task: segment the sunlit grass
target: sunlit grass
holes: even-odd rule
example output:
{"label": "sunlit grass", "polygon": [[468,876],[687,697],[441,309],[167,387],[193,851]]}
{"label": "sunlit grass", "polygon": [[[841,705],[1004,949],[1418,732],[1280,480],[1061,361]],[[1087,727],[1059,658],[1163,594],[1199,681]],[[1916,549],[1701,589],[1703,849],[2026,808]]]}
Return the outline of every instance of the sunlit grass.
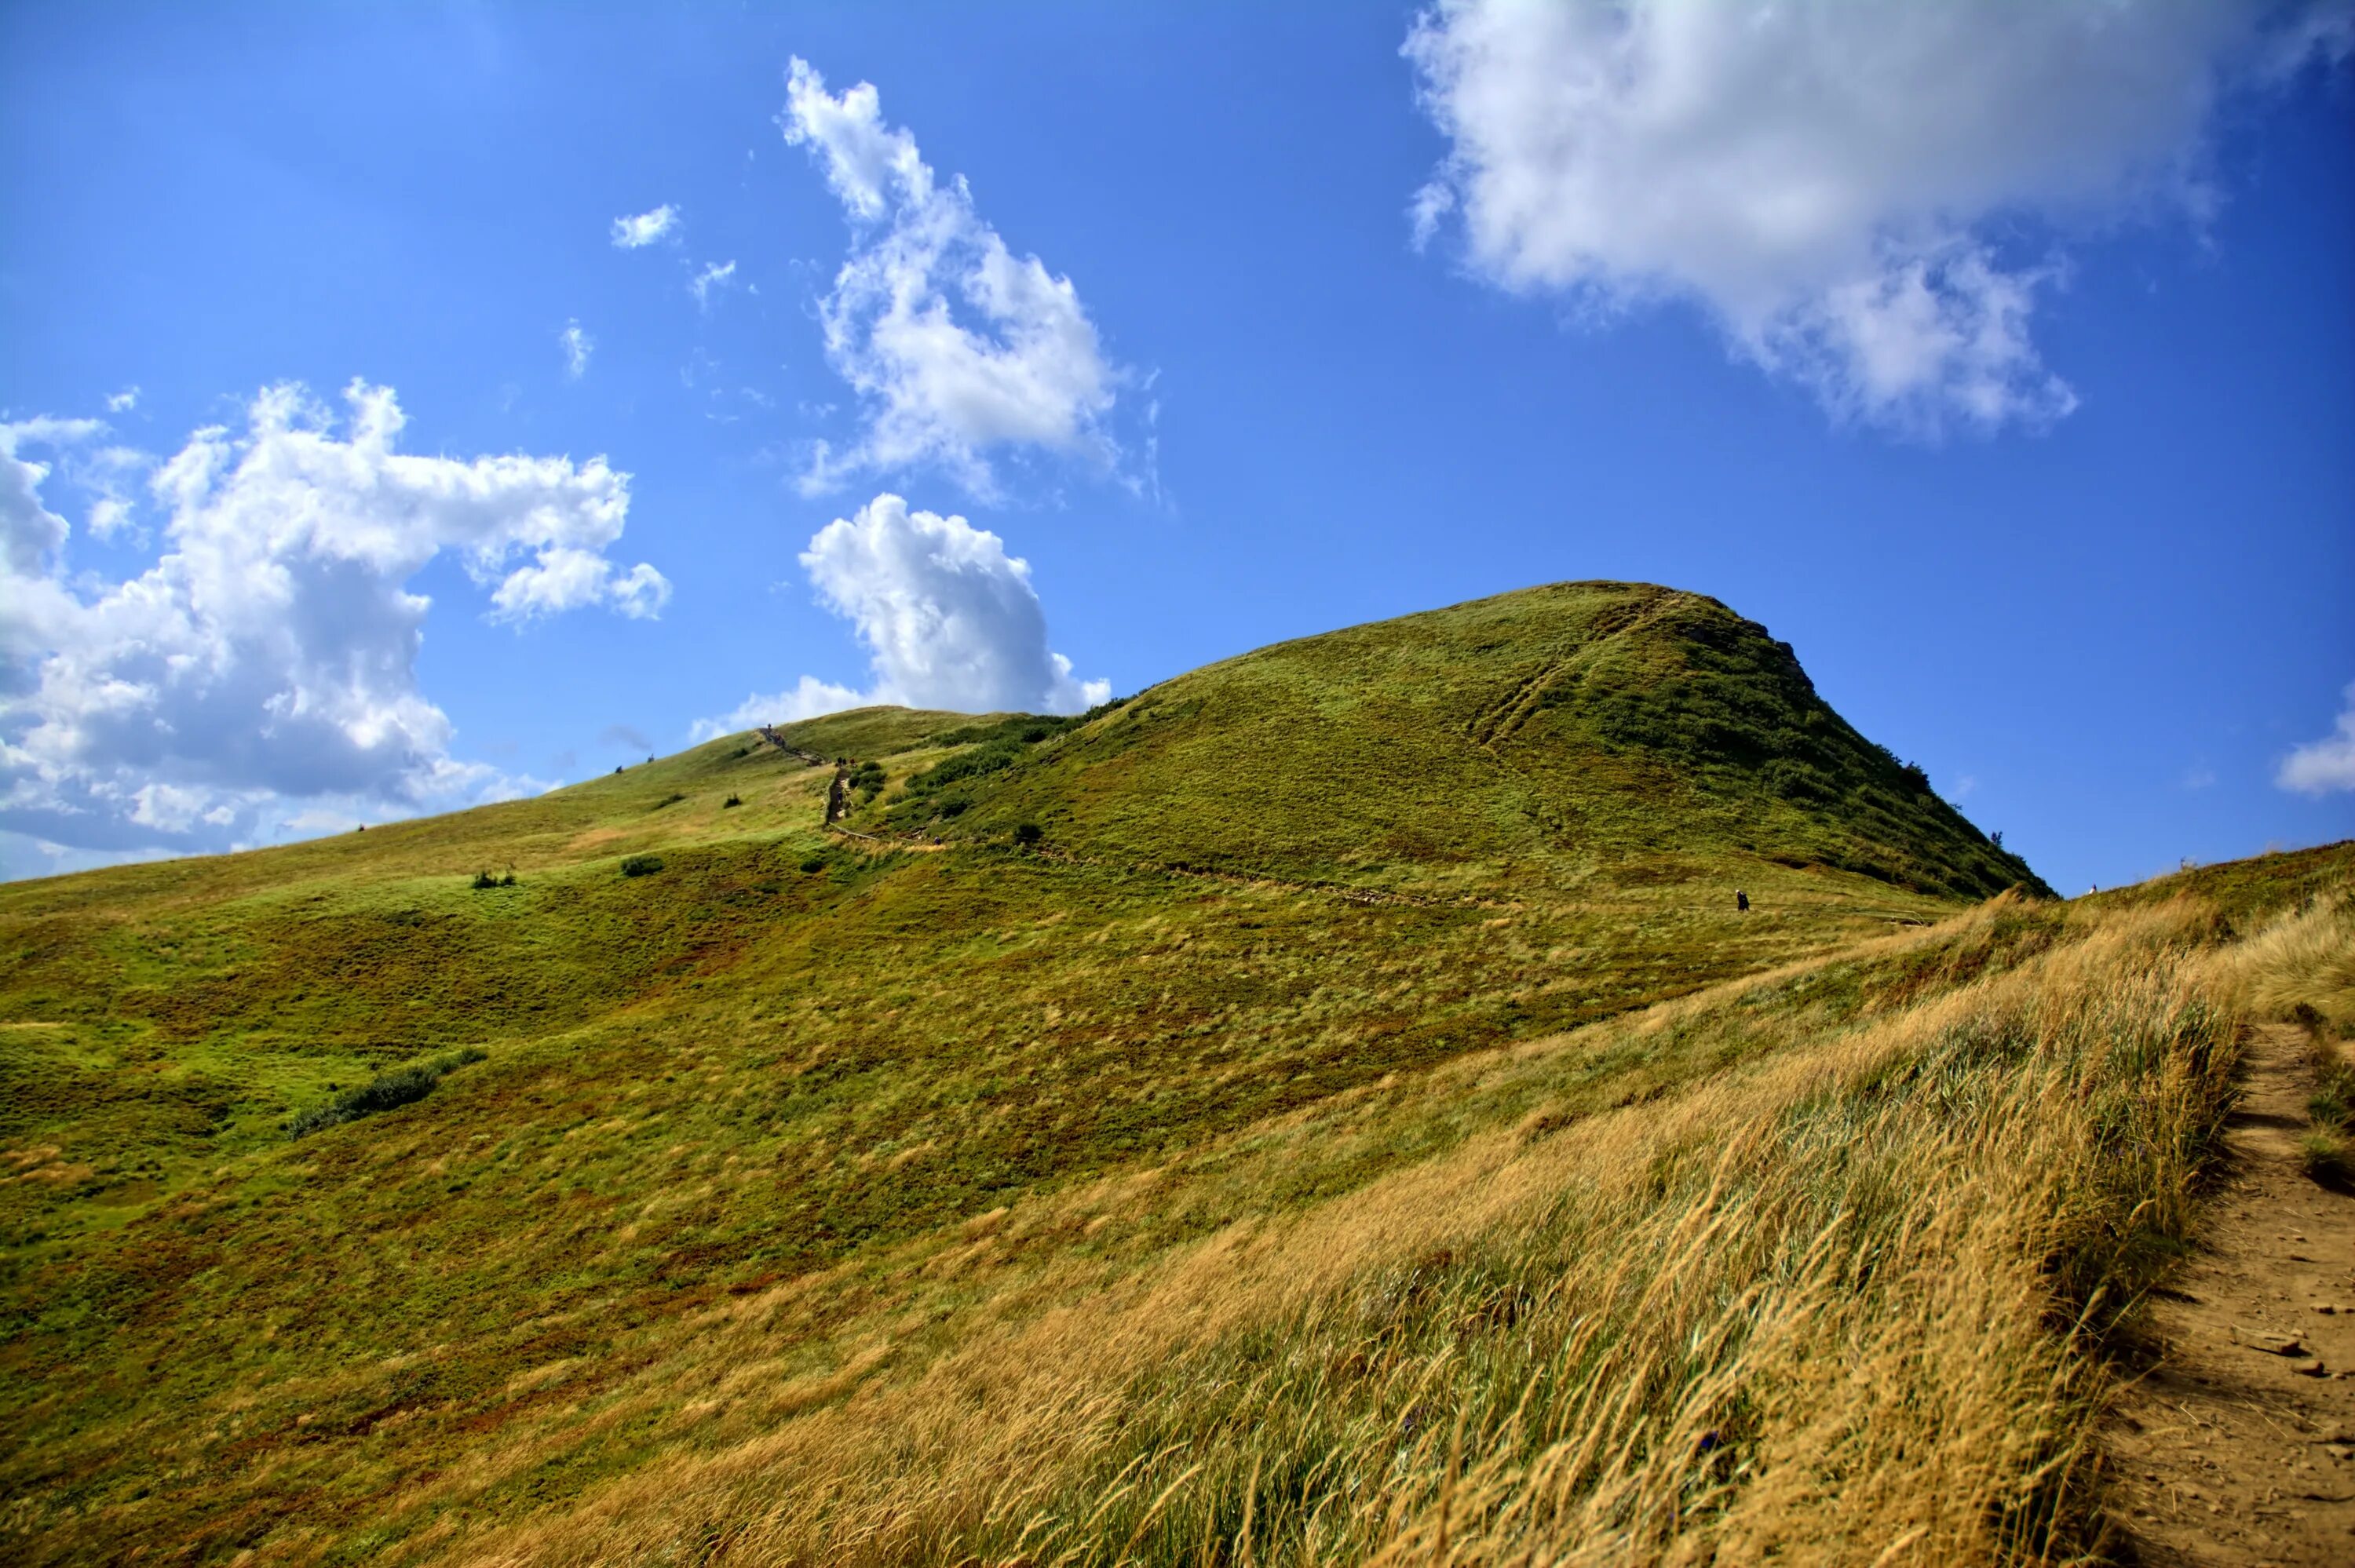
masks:
{"label": "sunlit grass", "polygon": [[[2050,1373],[2051,1446],[1945,1452],[1961,1497],[2021,1497],[2011,1542],[2067,1527],[2079,1495],[2001,1457],[2076,1453],[2082,1370],[2053,1349],[2049,1319],[2160,1256],[2232,1010],[2328,1003],[2329,934],[2228,939],[2345,878],[2344,851],[2186,880],[2193,903],[1968,904],[2013,871],[1885,757],[1854,752],[1849,809],[1712,774],[1725,696],[1594,714],[1543,696],[1576,678],[1617,692],[1662,656],[1608,595],[1466,608],[1381,639],[1294,645],[1171,683],[1089,723],[1033,740],[983,776],[937,853],[878,849],[820,831],[826,768],[736,736],[538,799],[281,849],[0,887],[0,1483],[17,1553],[32,1561],[150,1558],[693,1560],[724,1540],[752,1560],[1174,1559],[1426,1553],[1437,1528],[1492,1556],[1606,1529],[1671,1543],[1745,1518],[1775,1442],[1862,1416],[1792,1370],[1793,1347],[1827,1335],[1872,1357],[1940,1311],[2025,1348],[1975,1372],[1981,1415]],[[856,821],[889,825],[966,719],[873,709],[794,727],[796,746],[874,761],[883,779]],[[457,1050],[487,1054],[412,1102],[290,1139],[289,1119]],[[2023,1139],[2116,1112],[2132,1134],[2101,1179]],[[1943,1247],[1993,1271],[1968,1299],[1900,1287]],[[1773,657],[1741,638],[1689,657],[1722,680],[1749,679]],[[1867,1500],[1893,1485],[1867,1454],[1839,1484]],[[1720,1435],[1700,1469],[1678,1422],[1708,1414]],[[1681,759],[1679,783],[1632,736],[1650,723]],[[1900,1403],[1965,1398],[1929,1372]],[[1756,1397],[1738,1411],[1708,1403],[1738,1372]],[[1559,1496],[1517,1503],[1542,1459]],[[1573,1425],[1591,1456],[1543,1460]]]}

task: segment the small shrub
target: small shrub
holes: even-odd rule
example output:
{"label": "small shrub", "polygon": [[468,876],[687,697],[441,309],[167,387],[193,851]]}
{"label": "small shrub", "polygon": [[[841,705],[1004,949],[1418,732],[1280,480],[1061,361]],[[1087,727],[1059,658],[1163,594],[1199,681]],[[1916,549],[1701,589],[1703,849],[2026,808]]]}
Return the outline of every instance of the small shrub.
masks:
{"label": "small shrub", "polygon": [[688,798],[683,793],[675,792],[667,795],[654,805],[651,810],[658,810],[685,800]]}
{"label": "small shrub", "polygon": [[625,877],[637,877],[652,874],[662,870],[665,863],[661,857],[650,854],[640,854],[624,857],[620,863],[621,874]]}
{"label": "small shrub", "polygon": [[741,807],[742,803],[740,796],[731,793],[722,801],[723,809],[730,809]]}
{"label": "small shrub", "polygon": [[805,874],[816,874],[825,870],[827,863],[823,856],[814,855],[804,860],[800,864],[799,870]]}
{"label": "small shrub", "polygon": [[2329,1186],[2345,1186],[2355,1180],[2355,1161],[2350,1161],[2347,1141],[2334,1133],[2318,1130],[2306,1134],[2300,1144],[2301,1163],[2307,1174],[2315,1181]]}
{"label": "small shrub", "polygon": [[506,887],[515,885],[517,880],[513,871],[509,870],[503,874],[499,882],[500,886]]}
{"label": "small shrub", "polygon": [[942,800],[937,803],[936,813],[940,818],[952,819],[960,815],[971,807],[971,800],[962,796],[953,796]]}
{"label": "small shrub", "polygon": [[475,890],[494,889],[500,885],[498,879],[487,870],[481,870],[476,874],[471,885],[472,888]]}
{"label": "small shrub", "polygon": [[1043,831],[1038,823],[1026,821],[1018,825],[1014,831],[1014,838],[1018,844],[1028,847],[1038,844],[1043,837]]}
{"label": "small shrub", "polygon": [[332,1100],[291,1118],[284,1127],[290,1137],[296,1138],[417,1102],[432,1093],[444,1075],[487,1058],[488,1052],[470,1045],[445,1052],[421,1063],[383,1074],[358,1087],[336,1095]]}

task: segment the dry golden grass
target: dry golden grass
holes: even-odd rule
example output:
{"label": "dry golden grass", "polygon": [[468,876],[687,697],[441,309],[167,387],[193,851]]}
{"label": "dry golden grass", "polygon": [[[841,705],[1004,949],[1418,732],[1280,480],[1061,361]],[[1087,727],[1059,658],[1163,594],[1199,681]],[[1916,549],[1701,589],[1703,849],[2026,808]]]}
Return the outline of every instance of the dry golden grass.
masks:
{"label": "dry golden grass", "polygon": [[2340,1034],[2355,1034],[2355,908],[2319,899],[2292,916],[2277,921],[2233,951],[2230,968],[2241,1002],[2254,1015],[2272,1020],[2293,1019],[2301,1005],[2310,1008]]}
{"label": "dry golden grass", "polygon": [[[673,1419],[718,1425],[570,1507],[482,1533],[445,1523],[409,1537],[404,1556],[479,1563],[1923,1563],[2082,1561],[2097,1538],[2100,1490],[2092,1436],[2107,1384],[2094,1349],[2187,1235],[2199,1169],[2228,1105],[2237,1012],[2248,998],[2307,998],[2344,961],[2345,893],[2232,946],[2199,900],[2044,917],[2056,937],[2025,961],[1960,979],[1963,956],[2019,909],[1992,906],[1939,929],[1867,945],[1867,961],[1928,961],[1943,982],[1831,1026],[1790,992],[1859,953],[1731,984],[1647,1016],[1464,1063],[1438,1090],[1478,1098],[1613,1042],[1717,1033],[1744,1044],[1733,1065],[1657,1098],[1582,1118],[1533,1111],[1325,1203],[1245,1219],[1132,1272],[1058,1257],[966,1312],[952,1346],[925,1350],[923,1314],[878,1311],[832,1366],[792,1372],[763,1349],[793,1293],[734,1303],[662,1377],[708,1387]],[[976,1251],[1067,1227],[1119,1195],[1093,1191],[1047,1214],[982,1217],[961,1239]]]}

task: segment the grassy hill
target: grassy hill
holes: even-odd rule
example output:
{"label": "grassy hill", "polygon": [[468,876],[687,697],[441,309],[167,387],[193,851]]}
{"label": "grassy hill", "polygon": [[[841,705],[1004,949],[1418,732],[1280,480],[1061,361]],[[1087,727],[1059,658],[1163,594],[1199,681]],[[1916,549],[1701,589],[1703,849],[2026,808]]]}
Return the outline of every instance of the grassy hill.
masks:
{"label": "grassy hill", "polygon": [[1770,875],[1764,865],[1852,872],[1911,891],[1977,898],[2036,878],[1934,796],[1923,775],[1862,737],[1819,698],[1789,647],[1710,599],[1645,585],[1582,582],[1539,588],[1263,649],[1169,681],[1028,755],[1006,754],[1011,777],[977,797],[963,782],[909,800],[892,819],[928,825],[945,803],[970,802],[977,827],[1007,828],[1027,812],[1058,842],[1087,853],[1405,889],[1545,891],[1689,874],[1695,879]]}
{"label": "grassy hill", "polygon": [[[1649,1334],[1637,1284],[1674,1264],[1695,1202],[1752,1239],[1677,1287],[1679,1314],[1814,1302],[1860,1334],[1897,1331],[1914,1304],[1806,1282],[1844,1246],[1927,1245],[1877,1158],[1923,1160],[2026,1259],[2061,1213],[2072,1268],[2132,1273],[2183,1221],[2127,1181],[2055,1164],[2034,1192],[1977,1128],[2029,1105],[2061,1107],[2021,1139],[2169,1116],[2138,1181],[2175,1181],[2195,1163],[2231,1030],[2186,967],[2286,910],[2348,896],[2346,853],[2283,857],[2172,903],[2038,904],[2047,889],[1821,703],[1787,649],[1713,601],[1645,586],[1580,583],[1263,649],[1076,720],[867,710],[787,727],[793,747],[868,764],[847,836],[820,826],[832,774],[742,735],[537,799],[248,854],[139,866],[0,888],[0,1526],[24,1561],[788,1561],[1078,1558],[1350,1557],[1412,1539],[1465,1453],[1508,1500],[1515,1456],[1620,1376],[1598,1323]],[[1693,1496],[1756,1496],[1764,1447],[1671,1477],[1635,1394],[1611,1416],[1625,1463],[1562,1494],[1680,1531]],[[1822,1416],[1796,1384],[1724,1425],[1779,1443]],[[1670,1367],[1652,1350],[1665,1411],[1723,1372],[1704,1345]],[[1587,1393],[1529,1380],[1575,1350]],[[1750,1355],[1763,1322],[1744,1317],[1711,1344]],[[2032,1310],[2016,1373],[2047,1377]],[[1966,995],[1993,1034],[1953,1032]],[[1533,1518],[1495,1503],[1499,1542]],[[2046,1288],[2006,1262],[1996,1286]]]}

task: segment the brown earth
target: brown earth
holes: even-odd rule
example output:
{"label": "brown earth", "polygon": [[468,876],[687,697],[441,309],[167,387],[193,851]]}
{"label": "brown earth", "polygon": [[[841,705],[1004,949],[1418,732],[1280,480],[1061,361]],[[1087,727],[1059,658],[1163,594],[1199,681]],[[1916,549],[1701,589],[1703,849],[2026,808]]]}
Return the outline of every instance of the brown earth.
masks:
{"label": "brown earth", "polygon": [[2158,1360],[2120,1403],[2107,1443],[2119,1490],[2117,1557],[2150,1568],[2355,1564],[2355,1196],[2324,1187],[2304,1171],[2299,1150],[2314,1082],[2305,1031],[2281,1024],[2263,1030],[2253,1044],[2245,1097],[2232,1120],[2226,1181],[2211,1201],[2203,1245],[2153,1303]]}

